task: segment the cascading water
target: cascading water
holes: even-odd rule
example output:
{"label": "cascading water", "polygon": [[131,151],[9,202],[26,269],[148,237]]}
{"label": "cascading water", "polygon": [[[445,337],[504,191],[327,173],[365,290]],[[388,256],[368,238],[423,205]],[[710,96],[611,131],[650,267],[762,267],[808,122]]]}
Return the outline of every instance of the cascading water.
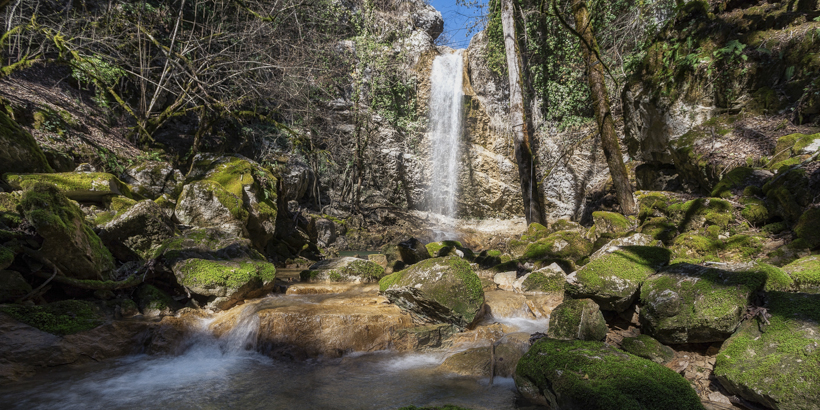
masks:
{"label": "cascading water", "polygon": [[462,101],[463,63],[462,50],[456,52],[436,57],[433,63],[431,75],[431,89],[429,105],[429,132],[431,143],[431,161],[432,177],[430,183],[430,210],[448,217],[456,217],[456,201],[459,166],[460,143],[462,128]]}

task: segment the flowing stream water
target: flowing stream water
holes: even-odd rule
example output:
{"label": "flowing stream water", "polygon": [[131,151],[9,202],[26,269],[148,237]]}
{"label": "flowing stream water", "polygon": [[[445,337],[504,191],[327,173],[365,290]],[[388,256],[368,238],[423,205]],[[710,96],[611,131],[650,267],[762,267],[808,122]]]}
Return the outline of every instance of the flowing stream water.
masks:
{"label": "flowing stream water", "polygon": [[[256,342],[260,331],[259,310],[279,307],[318,303],[334,295],[277,295],[249,302],[241,308],[231,329],[218,338],[208,328],[214,319],[197,319],[180,355],[137,355],[43,373],[23,381],[0,387],[0,407],[7,409],[144,409],[148,408],[185,409],[395,409],[408,405],[427,406],[451,404],[474,409],[516,409],[516,396],[513,379],[496,377],[491,386],[488,378],[459,376],[444,372],[437,367],[459,349],[404,353],[392,351],[354,352],[335,359],[286,360],[272,358],[260,353]],[[546,320],[510,317],[497,320],[527,332],[546,331]]]}
{"label": "flowing stream water", "polygon": [[437,56],[433,62],[431,74],[431,88],[429,104],[429,133],[431,141],[430,157],[432,173],[430,183],[430,210],[451,218],[456,216],[456,200],[458,192],[458,182],[460,142],[462,132],[463,68],[462,50],[453,53]]}

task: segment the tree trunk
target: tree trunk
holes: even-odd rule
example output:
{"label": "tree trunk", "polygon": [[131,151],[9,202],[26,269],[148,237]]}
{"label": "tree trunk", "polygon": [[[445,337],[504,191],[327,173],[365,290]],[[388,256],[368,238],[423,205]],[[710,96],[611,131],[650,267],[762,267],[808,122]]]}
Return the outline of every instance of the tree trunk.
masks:
{"label": "tree trunk", "polygon": [[515,145],[515,153],[519,171],[525,214],[528,224],[533,222],[544,223],[544,211],[540,191],[537,186],[535,168],[531,142],[530,128],[527,121],[525,101],[523,93],[523,80],[521,74],[522,61],[520,53],[515,28],[513,0],[502,0],[501,16],[510,86],[510,119],[513,130]]}
{"label": "tree trunk", "polygon": [[613,120],[605,81],[603,64],[598,58],[598,46],[593,33],[585,0],[573,0],[572,6],[576,30],[584,40],[581,45],[586,63],[588,74],[588,80],[593,100],[593,106],[604,152],[616,192],[616,196],[620,204],[622,213],[626,215],[634,215],[636,211],[632,188],[629,182]]}

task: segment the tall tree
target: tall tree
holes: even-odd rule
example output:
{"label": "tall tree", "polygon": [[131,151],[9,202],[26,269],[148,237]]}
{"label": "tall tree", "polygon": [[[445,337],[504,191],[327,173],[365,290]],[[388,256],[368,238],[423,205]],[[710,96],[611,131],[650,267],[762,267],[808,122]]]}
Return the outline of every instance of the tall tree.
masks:
{"label": "tall tree", "polygon": [[501,0],[501,16],[506,58],[510,85],[510,120],[513,129],[516,159],[518,166],[527,223],[537,222],[541,224],[544,220],[544,210],[540,191],[537,186],[533,151],[531,141],[531,129],[526,112],[526,102],[524,94],[522,71],[523,65],[516,34],[515,15],[513,0]]}
{"label": "tall tree", "polygon": [[586,1],[582,0],[572,0],[572,9],[575,22],[575,30],[568,26],[560,16],[555,0],[551,3],[555,13],[566,27],[579,37],[587,70],[588,82],[592,96],[594,112],[605,155],[621,210],[624,214],[631,215],[637,213],[632,189],[622,155],[611,111],[608,93],[605,82],[605,65],[601,60],[598,45],[593,32]]}

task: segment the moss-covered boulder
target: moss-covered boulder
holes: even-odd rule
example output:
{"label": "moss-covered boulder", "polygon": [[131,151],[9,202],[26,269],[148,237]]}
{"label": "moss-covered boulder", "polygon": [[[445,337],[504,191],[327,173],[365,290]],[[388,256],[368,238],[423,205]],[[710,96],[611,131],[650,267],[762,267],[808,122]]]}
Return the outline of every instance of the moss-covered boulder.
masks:
{"label": "moss-covered boulder", "polygon": [[625,247],[663,247],[663,242],[659,240],[655,239],[648,235],[640,233],[635,233],[628,236],[614,239],[603,245],[590,256],[590,262],[612,253],[620,251]]}
{"label": "moss-covered boulder", "polygon": [[35,228],[38,234],[44,238],[43,244],[39,252],[47,259],[53,263],[67,276],[79,279],[108,280],[110,272],[114,269],[114,261],[112,255],[103,245],[100,239],[85,222],[83,213],[77,205],[60,192],[53,184],[36,183],[29,186],[22,196],[20,207],[27,222]]}
{"label": "moss-covered boulder", "polygon": [[457,241],[441,241],[437,242],[432,242],[425,245],[428,252],[431,257],[435,257],[458,256],[469,261],[474,261],[476,257],[473,251],[462,246],[461,242]]}
{"label": "moss-covered boulder", "polygon": [[785,273],[789,275],[793,282],[792,288],[800,292],[815,293],[820,293],[820,256],[814,255],[801,258],[790,263],[782,268]]}
{"label": "moss-covered boulder", "polygon": [[755,198],[744,198],[742,201],[744,207],[741,211],[741,216],[753,225],[758,226],[764,225],[770,218],[770,214],[766,205],[765,201]]}
{"label": "moss-covered boulder", "polygon": [[554,409],[574,409],[597,410],[622,409],[639,410],[647,409],[664,410],[702,410],[703,407],[697,394],[683,377],[671,370],[653,362],[618,350],[602,342],[577,340],[568,341],[543,338],[534,343],[518,363],[514,377],[517,388],[525,398]]}
{"label": "moss-covered boulder", "polygon": [[184,181],[184,177],[180,171],[172,168],[168,162],[158,161],[146,161],[130,167],[126,169],[123,175],[123,181],[131,187],[132,191],[146,198],[152,199],[156,199],[165,194],[174,199],[178,197],[181,192]]}
{"label": "moss-covered boulder", "polygon": [[132,259],[132,255],[144,259],[149,258],[153,253],[165,240],[174,236],[174,224],[154,201],[148,200],[143,200],[130,207],[112,221],[104,225],[99,235],[108,248],[121,260],[127,260]]}
{"label": "moss-covered boulder", "polygon": [[770,159],[769,164],[769,168],[776,171],[783,163],[791,158],[796,156],[813,154],[818,147],[818,143],[820,143],[820,133],[812,134],[806,134],[794,133],[778,138],[774,151],[774,155]]}
{"label": "moss-covered boulder", "polygon": [[779,216],[789,223],[796,223],[802,215],[805,209],[810,205],[812,200],[819,193],[810,185],[810,181],[804,168],[799,168],[795,169],[781,168],[777,175],[765,184],[762,189],[766,197],[766,202],[769,209],[774,215]]}
{"label": "moss-covered boulder", "polygon": [[820,295],[797,294],[778,292],[769,292],[765,308],[770,316],[764,321],[758,317],[744,322],[733,336],[724,342],[717,357],[714,373],[722,385],[731,393],[773,409],[783,410],[820,409]]}
{"label": "moss-covered boulder", "polygon": [[599,211],[592,214],[594,223],[591,237],[595,239],[597,244],[600,240],[604,243],[609,240],[625,236],[635,228],[633,221],[626,217],[620,214],[612,212]]}
{"label": "moss-covered boulder", "polygon": [[730,337],[739,324],[746,307],[751,302],[755,292],[761,289],[766,282],[767,273],[751,265],[739,265],[725,269],[718,269],[683,263],[678,263],[649,278],[643,283],[640,293],[640,319],[643,333],[654,337],[661,342],[669,344],[690,343],[720,342]]}
{"label": "moss-covered boulder", "polygon": [[556,264],[552,264],[545,267],[529,273],[517,279],[513,285],[513,289],[518,292],[526,294],[540,294],[563,293],[566,282],[566,275],[563,270]]}
{"label": "moss-covered boulder", "polygon": [[54,185],[69,199],[85,202],[103,202],[114,196],[120,195],[130,198],[135,198],[129,187],[112,174],[93,172],[66,172],[64,173],[36,174],[7,174],[3,176],[14,189],[25,189],[37,183],[46,183]]}
{"label": "moss-covered boulder", "polygon": [[430,258],[431,256],[425,245],[416,238],[410,238],[404,241],[403,241],[397,245],[397,249],[401,261],[406,265],[411,265]]}
{"label": "moss-covered boulder", "polygon": [[436,258],[425,260],[381,279],[379,283],[381,292],[393,303],[420,321],[434,323],[450,323],[463,329],[478,321],[484,313],[484,294],[479,277],[473,272],[470,263],[460,258],[459,257]]}
{"label": "moss-covered boulder", "polygon": [[[20,273],[13,271],[3,270],[2,262],[0,262],[0,303],[8,303],[13,302],[29,294],[32,290],[31,286],[28,284]],[[2,248],[0,246],[0,252],[2,252]]]}
{"label": "moss-covered boulder", "polygon": [[817,248],[820,244],[820,208],[813,208],[804,212],[799,218],[797,223],[794,227],[795,232],[799,238],[804,240],[809,248]]}
{"label": "moss-covered boulder", "polygon": [[590,298],[600,305],[601,309],[623,312],[634,302],[638,295],[638,290],[642,283],[670,260],[670,252],[664,248],[641,246],[625,246],[618,250],[594,260],[582,267],[568,278],[567,292],[574,298]]}
{"label": "moss-covered boulder", "polygon": [[523,233],[519,239],[511,239],[508,243],[507,247],[510,253],[516,258],[518,258],[522,256],[527,246],[531,243],[548,236],[552,231],[548,228],[538,223],[531,223],[527,228],[527,230]]}
{"label": "moss-covered boulder", "polygon": [[249,237],[257,249],[264,250],[267,243],[275,235],[275,223],[278,212],[277,203],[277,179],[268,169],[249,159],[236,154],[221,156],[203,153],[196,156],[190,171],[186,177],[186,183],[191,183],[195,181],[209,181],[217,184],[234,197],[238,198],[247,217],[243,218],[236,208],[230,208],[236,219],[243,220]]}
{"label": "moss-covered boulder", "polygon": [[172,297],[156,287],[149,284],[143,284],[138,287],[136,294],[137,304],[143,315],[151,317],[173,315],[175,311],[179,308],[178,303],[174,301]]}
{"label": "moss-covered boulder", "polygon": [[565,301],[555,308],[551,313],[547,335],[551,338],[565,340],[575,340],[573,339],[600,341],[605,339],[608,329],[604,318],[598,305],[592,299],[570,299]]}
{"label": "moss-covered boulder", "polygon": [[233,236],[219,229],[200,229],[187,231],[183,235],[167,239],[154,253],[154,257],[174,273],[178,284],[193,293],[201,302],[220,309],[227,309],[244,299],[263,296],[274,288],[275,269],[252,245],[249,239]]}
{"label": "moss-covered boulder", "polygon": [[23,220],[23,218],[19,211],[18,207],[21,197],[21,192],[14,191],[16,192],[0,192],[0,229],[7,228],[17,228]]}
{"label": "moss-covered boulder", "polygon": [[68,335],[95,328],[103,324],[104,316],[98,307],[90,302],[79,300],[63,300],[45,305],[35,306],[9,305],[0,307],[0,311],[13,317],[17,320],[43,331],[60,336]]}
{"label": "moss-covered boulder", "polygon": [[762,252],[765,238],[759,235],[738,234],[726,237],[721,237],[719,229],[708,229],[705,235],[693,232],[686,233],[677,237],[669,248],[676,261],[699,263],[707,261],[726,262],[751,262]]}
{"label": "moss-covered boulder", "polygon": [[647,335],[642,334],[636,337],[630,337],[624,338],[621,344],[622,349],[627,352],[652,361],[656,363],[663,364],[669,362],[674,358],[675,352],[669,347],[662,344],[655,339]]}
{"label": "moss-covered boulder", "polygon": [[682,203],[670,205],[668,209],[680,232],[684,232],[714,225],[724,229],[728,227],[730,223],[734,221],[733,211],[734,207],[731,203],[725,200],[717,198],[699,198]]}
{"label": "moss-covered boulder", "polygon": [[0,270],[4,269],[11,265],[14,261],[15,255],[14,251],[10,248],[0,243]]}
{"label": "moss-covered boulder", "polygon": [[25,173],[53,172],[44,154],[30,133],[24,130],[0,108],[0,144],[3,148],[0,152],[0,175],[8,172]]}
{"label": "moss-covered boulder", "polygon": [[373,261],[361,259],[353,257],[342,257],[344,258],[330,259],[321,261],[313,265],[307,270],[300,273],[300,277],[303,282],[347,282],[362,283],[377,282],[385,275],[385,271],[383,267]]}
{"label": "moss-covered boulder", "polygon": [[181,223],[201,228],[217,228],[235,236],[248,237],[246,227],[249,216],[248,212],[244,207],[241,197],[238,197],[225,189],[217,183],[212,181],[198,181],[184,186],[175,209],[175,214]]}
{"label": "moss-covered boulder", "polygon": [[544,261],[548,263],[556,262],[562,265],[567,265],[570,269],[574,268],[577,263],[591,254],[593,246],[591,242],[584,236],[582,232],[574,230],[566,230],[553,233],[546,237],[532,243],[527,246],[523,254],[523,259],[534,261]]}

